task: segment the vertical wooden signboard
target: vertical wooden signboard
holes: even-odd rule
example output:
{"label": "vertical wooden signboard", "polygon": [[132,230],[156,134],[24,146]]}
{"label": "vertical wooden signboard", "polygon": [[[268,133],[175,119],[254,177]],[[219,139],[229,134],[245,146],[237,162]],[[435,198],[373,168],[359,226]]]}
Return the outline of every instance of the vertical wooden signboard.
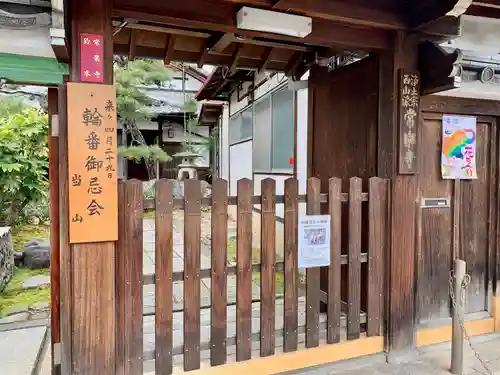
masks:
{"label": "vertical wooden signboard", "polygon": [[399,120],[399,161],[399,174],[415,174],[417,171],[417,131],[420,97],[420,78],[418,72],[407,72],[401,71],[400,76]]}
{"label": "vertical wooden signboard", "polygon": [[70,243],[81,243],[115,241],[118,237],[117,191],[117,177],[116,94],[114,86],[109,85],[78,83],[67,83],[68,114],[68,125],[69,201]]}

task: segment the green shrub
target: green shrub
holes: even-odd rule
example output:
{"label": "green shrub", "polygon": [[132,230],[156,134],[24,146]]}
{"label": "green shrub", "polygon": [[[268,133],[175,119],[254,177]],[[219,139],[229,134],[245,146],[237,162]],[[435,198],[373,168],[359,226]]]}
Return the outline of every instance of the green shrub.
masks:
{"label": "green shrub", "polygon": [[13,225],[22,220],[24,210],[30,204],[45,204],[40,202],[47,202],[48,196],[48,181],[47,177],[48,161],[48,146],[47,142],[48,132],[48,120],[47,115],[34,108],[26,108],[18,112],[9,114],[6,110],[5,117],[0,118],[0,225]]}

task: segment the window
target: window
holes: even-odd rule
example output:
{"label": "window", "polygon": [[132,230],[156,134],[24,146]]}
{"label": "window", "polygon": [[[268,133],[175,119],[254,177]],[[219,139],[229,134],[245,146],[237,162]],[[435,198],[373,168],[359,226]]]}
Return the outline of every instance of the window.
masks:
{"label": "window", "polygon": [[255,104],[255,118],[254,131],[253,156],[253,169],[256,171],[269,171],[271,168],[271,115],[270,111],[271,105],[271,100],[269,95],[266,99],[260,101]]}
{"label": "window", "polygon": [[252,139],[253,128],[253,108],[249,107],[244,111],[230,118],[229,123],[229,141],[230,145],[246,140]]}
{"label": "window", "polygon": [[265,98],[259,101],[255,105],[254,141],[253,146],[253,167],[255,172],[290,172],[293,166],[289,163],[294,154],[294,92],[284,88]]}
{"label": "window", "polygon": [[272,95],[272,119],[271,170],[288,170],[292,168],[290,160],[294,155],[294,106],[294,92],[287,89],[283,89]]}

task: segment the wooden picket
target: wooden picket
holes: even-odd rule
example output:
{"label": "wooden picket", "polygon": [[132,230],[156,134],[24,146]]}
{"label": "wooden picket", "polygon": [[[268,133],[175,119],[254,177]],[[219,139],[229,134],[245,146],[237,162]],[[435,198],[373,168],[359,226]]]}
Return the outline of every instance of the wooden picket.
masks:
{"label": "wooden picket", "polygon": [[342,234],[341,227],[341,187],[342,181],[336,177],[329,180],[329,195],[328,199],[329,207],[329,212],[331,219],[330,223],[331,227],[330,229],[331,235],[330,242],[331,263],[329,267],[328,274],[327,319],[328,324],[327,343],[331,344],[340,342],[341,326],[341,247],[342,243],[341,238]]}
{"label": "wooden picket", "polygon": [[252,216],[252,182],[248,179],[243,179],[238,181],[237,192],[238,196],[237,219],[237,286],[236,291],[237,295],[236,318],[236,355],[237,361],[247,360],[251,358],[252,344],[252,332],[251,328],[252,318]]}
{"label": "wooden picket", "polygon": [[212,305],[211,310],[211,353],[210,357],[212,366],[220,365],[225,363],[227,354],[226,346],[227,326],[226,322],[227,318],[227,245],[228,241],[227,228],[227,214],[228,210],[227,197],[227,192],[228,186],[226,181],[217,178],[213,183],[212,219],[211,234],[211,243],[212,247],[211,262],[212,269],[211,282],[211,301]]}
{"label": "wooden picket", "polygon": [[184,239],[184,354],[184,371],[200,369],[200,278],[201,235],[201,212],[200,208],[201,190],[201,186],[200,181],[194,180],[185,180]]}
{"label": "wooden picket", "polygon": [[[296,351],[303,343],[308,348],[316,347],[322,342],[333,344],[346,340],[356,340],[363,335],[378,336],[383,334],[384,257],[387,251],[388,180],[372,177],[367,184],[369,193],[362,193],[363,180],[353,176],[349,181],[349,192],[342,193],[342,179],[332,178],[328,181],[328,191],[322,195],[320,179],[312,178],[307,181],[307,195],[300,195],[298,181],[292,177],[284,183],[284,195],[276,195],[276,183],[272,178],[261,181],[261,196],[254,196],[251,179],[238,180],[236,197],[228,197],[228,182],[217,178],[212,185],[212,198],[202,198],[200,181],[185,180],[184,199],[174,198],[171,183],[166,180],[157,181],[155,201],[143,201],[141,182],[128,180],[119,185],[120,210],[117,261],[117,349],[118,361],[117,374],[141,375],[143,360],[155,359],[156,374],[171,375],[176,367],[175,356],[182,356],[184,372],[201,368],[202,352],[210,351],[210,366],[226,364],[234,351],[237,361],[245,361],[257,356],[272,356],[280,346],[286,352]],[[298,249],[298,223],[300,203],[306,203],[307,215],[330,214],[330,266],[326,268],[327,283],[324,290],[320,290],[320,268],[306,268],[305,303],[305,318],[298,312],[305,302],[299,288]],[[142,214],[144,207],[155,210],[155,274],[142,276]],[[143,352],[142,286],[155,283],[155,309],[145,315],[155,315],[155,350]],[[175,272],[173,268],[174,246],[173,218],[176,208],[184,209],[184,270]],[[201,269],[201,206],[211,206],[211,268]],[[237,207],[236,267],[227,263],[228,230],[227,215],[230,204]],[[260,264],[252,264],[252,219],[255,205],[260,205],[260,225],[261,229]],[[276,260],[276,214],[278,203],[284,206],[284,262]],[[174,344],[174,313],[183,311],[183,344]],[[183,308],[173,309],[173,282],[182,282],[184,294]],[[201,310],[210,309],[210,339],[201,336]],[[208,305],[200,303],[202,279],[210,279],[210,301]],[[228,277],[236,275],[236,301],[227,301]],[[236,307],[236,332],[228,336],[228,309]],[[253,273],[260,273],[260,298],[252,300]],[[284,296],[277,296],[276,275],[283,272]],[[252,310],[256,310],[259,302],[259,326],[252,325]],[[283,305],[283,319],[277,319],[278,301]],[[258,344],[261,353],[254,354],[253,344]],[[366,303],[361,291],[367,290]],[[237,350],[227,350],[233,345]],[[343,211],[347,216],[342,220]]]}
{"label": "wooden picket", "polygon": [[138,181],[129,181],[119,184],[119,203],[121,208],[119,214],[119,228],[125,229],[119,231],[119,235],[117,247],[116,270],[117,284],[116,288],[117,298],[117,375],[133,375],[142,373],[143,339],[143,313],[142,280],[143,256],[142,252],[143,238],[143,192],[142,183]]}
{"label": "wooden picket", "polygon": [[285,265],[284,280],[284,351],[288,352],[297,350],[298,344],[298,335],[297,331],[298,321],[298,245],[298,180],[291,178],[285,181],[285,197],[284,230],[285,234],[284,245],[284,261]]}
{"label": "wooden picket", "polygon": [[348,321],[347,328],[347,340],[359,339],[360,333],[361,275],[361,260],[362,220],[361,196],[362,190],[362,181],[358,178],[354,177],[350,179],[349,204],[349,218],[348,237],[349,235],[348,256],[349,261],[348,270],[348,280],[347,317]]}
{"label": "wooden picket", "polygon": [[382,335],[383,308],[384,266],[384,250],[387,245],[387,221],[388,209],[387,205],[388,185],[387,181],[379,178],[372,178],[369,182],[369,194],[370,198],[369,205],[369,238],[368,261],[368,296],[367,311],[369,318],[367,325],[367,335],[370,336]]}
{"label": "wooden picket", "polygon": [[173,370],[172,356],[173,342],[173,287],[172,283],[173,263],[173,205],[172,188],[171,183],[166,180],[161,180],[156,184],[155,195],[155,266],[155,341],[156,351],[155,355],[156,367],[156,373],[160,375],[170,375]]}
{"label": "wooden picket", "polygon": [[[319,343],[319,323],[320,301],[320,268],[307,268],[306,273],[306,348],[318,347]],[[317,215],[321,213],[320,198],[320,180],[316,178],[312,178],[308,180],[307,189],[307,215]]]}

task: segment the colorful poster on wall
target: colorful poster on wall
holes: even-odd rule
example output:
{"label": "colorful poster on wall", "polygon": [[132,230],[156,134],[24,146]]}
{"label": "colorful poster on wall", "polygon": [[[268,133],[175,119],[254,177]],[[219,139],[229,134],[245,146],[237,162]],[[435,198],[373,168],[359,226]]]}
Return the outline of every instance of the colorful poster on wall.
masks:
{"label": "colorful poster on wall", "polygon": [[115,87],[110,85],[79,83],[67,83],[68,121],[69,207],[70,243],[79,243],[116,241],[118,236],[118,228],[117,165],[116,96]]}
{"label": "colorful poster on wall", "polygon": [[477,179],[476,160],[476,117],[467,116],[443,115],[442,130],[443,137],[442,141],[441,168],[443,179]]}

